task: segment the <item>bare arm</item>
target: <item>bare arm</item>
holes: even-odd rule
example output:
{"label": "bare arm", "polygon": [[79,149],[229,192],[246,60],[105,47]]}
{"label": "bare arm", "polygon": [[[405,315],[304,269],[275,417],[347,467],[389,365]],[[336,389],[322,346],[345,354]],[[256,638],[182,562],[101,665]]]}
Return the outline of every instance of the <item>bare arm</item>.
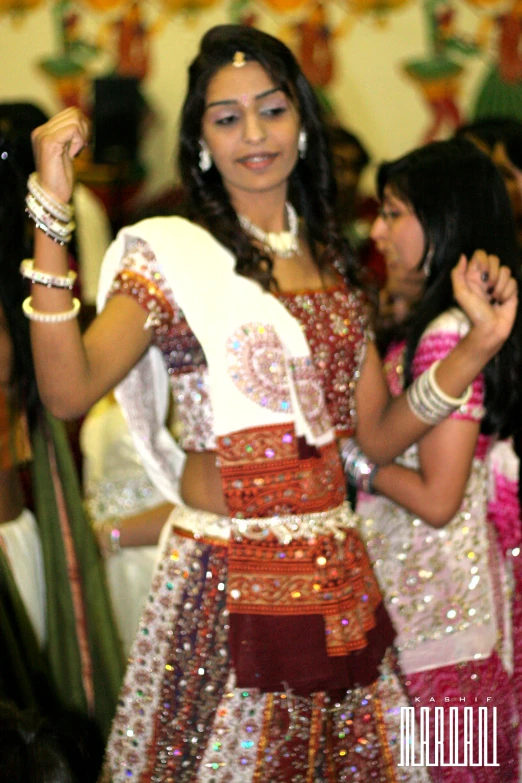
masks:
{"label": "bare arm", "polygon": [[170,514],[174,507],[173,504],[166,502],[133,516],[127,517],[121,521],[121,530],[120,543],[122,547],[132,547],[150,545],[156,545],[161,531]]}
{"label": "bare arm", "polygon": [[[42,401],[58,418],[74,418],[83,414],[99,399],[122,379],[136,363],[150,343],[150,332],[143,329],[148,314],[134,301],[126,296],[115,296],[82,337],[76,319],[55,323],[32,321],[31,336],[37,380]],[[64,203],[70,201],[74,180],[72,159],[82,149],[88,138],[88,128],[85,118],[74,108],[61,113],[33,133],[33,141],[40,182],[44,188],[58,200]],[[67,251],[39,230],[35,228],[35,268],[54,275],[65,275],[67,271]],[[32,305],[35,310],[50,313],[71,310],[72,298],[68,290],[32,284]]]}
{"label": "bare arm", "polygon": [[399,465],[393,464],[380,468],[373,481],[374,489],[392,500],[434,527],[441,527],[447,524],[455,515],[460,507],[469,475],[479,430],[479,422],[447,419],[426,435],[419,444],[420,470],[416,471]]}
{"label": "bare arm", "polygon": [[[370,343],[355,394],[357,417],[356,438],[362,450],[372,461],[382,465],[388,463],[404,452],[409,446],[418,441],[432,428],[421,420],[410,410],[405,393],[393,400],[389,395],[380,360],[374,345]],[[438,366],[437,380],[446,393],[452,396],[460,396],[479,374],[491,356],[484,346],[474,340],[475,335],[470,332]]]}
{"label": "bare arm", "polygon": [[[453,397],[460,397],[500,348],[509,335],[514,319],[518,302],[516,283],[505,268],[499,266],[498,260],[481,252],[474,254],[468,266],[463,258],[453,273],[455,296],[472,322],[472,327],[469,332],[440,364],[437,370],[436,379],[443,391]],[[430,430],[430,426],[419,419],[411,412],[405,394],[392,400],[389,396],[378,355],[373,345],[369,345],[355,393],[357,416],[356,438],[364,453],[373,461],[382,465],[391,461],[413,443],[417,442]],[[493,303],[482,294],[478,281],[485,270],[489,276]]]}
{"label": "bare arm", "polygon": [[[76,418],[86,413],[95,402],[122,380],[143,354],[150,342],[150,332],[143,329],[148,314],[133,300],[125,296],[117,296],[110,300],[105,309],[93,322],[83,337],[76,319],[58,323],[43,323],[36,321],[31,322],[31,338],[36,375],[41,398],[45,406],[56,416],[63,419]],[[33,307],[44,312],[67,310],[73,305],[70,294],[60,291],[49,291],[41,286],[33,285]],[[47,271],[47,255],[35,253],[37,266]]]}
{"label": "bare arm", "polygon": [[[120,533],[119,544],[122,548],[157,545],[161,531],[174,507],[171,503],[165,502],[134,515],[117,520]],[[112,552],[110,531],[112,526],[110,519],[105,522],[94,522],[94,528],[100,550],[104,555],[109,556]]]}

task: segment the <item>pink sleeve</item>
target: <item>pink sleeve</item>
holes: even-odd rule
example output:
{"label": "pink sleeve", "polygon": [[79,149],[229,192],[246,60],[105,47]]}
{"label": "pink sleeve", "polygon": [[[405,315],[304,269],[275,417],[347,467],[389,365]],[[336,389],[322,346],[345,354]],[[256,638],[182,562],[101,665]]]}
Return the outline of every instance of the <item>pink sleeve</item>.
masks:
{"label": "pink sleeve", "polygon": [[[414,379],[431,366],[434,362],[447,356],[463,336],[456,331],[442,329],[430,330],[424,334],[419,342],[412,366],[412,372]],[[466,420],[481,421],[485,414],[484,405],[484,399],[485,391],[483,374],[479,374],[472,384],[472,394],[467,403],[459,408],[452,414],[451,418]]]}

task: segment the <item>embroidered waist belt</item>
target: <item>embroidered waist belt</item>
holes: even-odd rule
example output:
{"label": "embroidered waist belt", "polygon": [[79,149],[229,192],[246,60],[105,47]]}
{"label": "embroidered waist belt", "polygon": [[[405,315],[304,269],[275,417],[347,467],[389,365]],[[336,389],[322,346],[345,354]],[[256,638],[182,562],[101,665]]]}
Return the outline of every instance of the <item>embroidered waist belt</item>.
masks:
{"label": "embroidered waist belt", "polygon": [[377,666],[394,636],[367,554],[356,528],[357,517],[346,502],[338,507],[325,512],[251,519],[228,518],[191,509],[175,510],[172,522],[179,533],[209,540],[228,540],[229,561],[227,591],[231,652],[239,687],[252,687],[278,691],[288,686],[298,693],[349,687],[355,684],[367,684],[377,677]]}
{"label": "embroidered waist belt", "polygon": [[287,545],[300,538],[309,541],[325,535],[332,535],[338,540],[343,541],[347,534],[347,530],[356,528],[358,516],[350,509],[349,503],[345,502],[338,507],[322,512],[299,514],[279,515],[271,517],[250,518],[246,519],[222,516],[215,513],[178,505],[171,516],[173,527],[185,533],[190,533],[196,538],[216,539],[228,541],[245,538],[257,541],[262,541],[272,536],[281,544]]}

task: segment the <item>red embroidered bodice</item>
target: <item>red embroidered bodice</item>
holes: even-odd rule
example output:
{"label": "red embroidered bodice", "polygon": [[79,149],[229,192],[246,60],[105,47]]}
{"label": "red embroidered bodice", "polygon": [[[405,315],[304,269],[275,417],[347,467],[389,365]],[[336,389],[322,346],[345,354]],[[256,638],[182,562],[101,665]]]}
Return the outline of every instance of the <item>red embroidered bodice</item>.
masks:
{"label": "red embroidered bodice", "polygon": [[[345,485],[336,442],[317,449],[297,438],[292,425],[279,425],[253,431],[245,430],[215,439],[212,410],[208,393],[208,371],[204,352],[166,283],[149,246],[140,238],[128,237],[120,270],[113,282],[110,295],[125,294],[134,297],[149,313],[149,324],[153,330],[153,344],[161,350],[170,377],[175,406],[175,434],[184,451],[217,450],[225,495],[230,513],[239,516],[266,516],[278,513],[300,513],[325,510],[339,504],[345,498]],[[353,433],[355,426],[354,393],[367,340],[369,315],[364,296],[341,283],[326,290],[278,294],[282,303],[300,323],[308,338],[314,366],[308,369],[322,392],[321,399],[312,399],[313,384],[301,384],[305,391],[309,388],[311,397],[306,404],[319,406],[319,426],[333,425],[339,435],[347,436]],[[251,368],[241,363],[241,351],[237,351],[235,370],[238,385],[250,385]]]}

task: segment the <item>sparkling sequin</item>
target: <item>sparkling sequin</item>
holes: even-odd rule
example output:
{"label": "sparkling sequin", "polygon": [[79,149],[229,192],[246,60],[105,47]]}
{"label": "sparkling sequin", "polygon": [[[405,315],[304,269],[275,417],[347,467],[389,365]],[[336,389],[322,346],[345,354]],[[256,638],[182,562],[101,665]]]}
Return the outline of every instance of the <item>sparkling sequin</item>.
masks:
{"label": "sparkling sequin", "polygon": [[[298,293],[279,293],[278,297],[289,311],[302,325],[310,347],[317,376],[326,404],[329,416],[339,435],[352,435],[355,429],[355,414],[354,393],[367,342],[371,335],[369,328],[369,314],[363,297],[359,292],[349,291],[343,284],[329,290],[309,291]],[[326,425],[324,421],[316,425],[320,428]],[[311,402],[312,411],[316,406]]]}
{"label": "sparkling sequin", "polygon": [[[295,698],[291,692],[269,693],[236,688],[228,651],[230,613],[227,608],[228,554],[226,545],[212,544],[200,538],[172,534],[164,539],[164,548],[129,664],[119,708],[107,750],[106,777],[117,783],[129,779],[161,783],[266,783],[312,781],[388,781],[391,749],[386,738],[396,736],[397,713],[386,710],[384,692],[391,693],[394,706],[399,703],[391,683],[399,684],[391,669],[370,688],[338,694],[339,702],[323,692],[307,698]],[[344,483],[335,442],[320,450],[305,450],[291,427],[267,431],[262,438],[226,436],[219,445],[230,506],[249,516],[331,509],[344,499]],[[320,303],[320,296],[303,297],[302,317],[310,316],[307,334],[313,330],[313,357],[325,379],[331,366],[337,368],[327,401],[333,421],[346,431],[353,427],[353,400],[341,407],[353,393],[365,342],[354,337],[365,327],[361,303],[360,323],[354,327],[353,313],[343,315],[329,308],[327,295]],[[157,269],[147,290],[143,287],[142,301],[152,313],[151,325],[172,377],[203,372],[205,361],[180,311],[162,289],[162,277]],[[252,369],[274,389],[285,379],[277,356],[262,356]],[[340,572],[328,574],[328,566],[312,580],[314,600],[331,601]],[[309,554],[303,544],[282,548],[278,541],[279,563],[300,564]],[[197,386],[191,390],[194,409],[203,409],[204,390]],[[147,269],[154,269],[154,260],[147,248],[137,247]],[[424,780],[422,771],[400,772],[399,780]],[[270,393],[257,393],[256,404],[269,405]],[[290,399],[279,397],[282,413],[290,412]],[[241,351],[241,335],[229,347],[230,351]],[[251,584],[253,597],[261,593],[259,579]],[[255,337],[267,341],[266,329],[260,328]],[[339,616],[339,628],[346,629],[346,613]],[[347,301],[346,291],[330,299]],[[300,601],[304,591],[295,588],[295,601]],[[283,589],[283,580],[274,579],[274,588]],[[359,592],[361,614],[367,609]],[[312,411],[317,400],[311,399],[307,404]],[[193,441],[204,441],[198,433]],[[337,347],[331,337],[339,338]]]}
{"label": "sparkling sequin", "polygon": [[[243,431],[223,438],[218,438],[218,450],[223,489],[230,513],[237,517],[263,517],[278,514],[304,513],[325,510],[339,505],[345,499],[345,484],[337,444],[333,441],[318,449],[313,450],[308,460],[300,458],[298,441],[291,425],[272,425]],[[251,445],[251,450],[247,451],[247,445]]]}
{"label": "sparkling sequin", "polygon": [[174,423],[173,428],[183,449],[191,451],[216,450],[216,440],[214,433],[212,408],[208,392],[208,372],[206,367],[201,367],[196,371],[180,373],[171,376],[171,382],[174,401]]}
{"label": "sparkling sequin", "polygon": [[227,363],[229,375],[239,390],[255,403],[272,411],[283,413],[292,413],[292,408],[283,347],[272,325],[252,324],[244,324],[229,339],[227,345]]}
{"label": "sparkling sequin", "polygon": [[[323,432],[333,423],[339,435],[353,434],[355,426],[354,392],[369,335],[367,308],[363,296],[340,285],[331,290],[278,294],[280,300],[303,327],[312,352],[313,366],[304,358],[296,363],[294,369],[300,402],[315,434]],[[149,312],[154,335],[153,342],[162,351],[173,385],[174,400],[179,396],[184,408],[188,403],[189,410],[178,415],[181,445],[190,450],[214,449],[215,443],[212,435],[213,418],[207,392],[206,358],[183,313],[173,298],[150,247],[141,239],[127,235],[122,268],[114,280],[109,296],[122,293],[132,296]],[[230,369],[243,392],[261,406],[283,413],[292,412],[282,347],[272,327],[261,324],[247,325],[230,339],[228,345]],[[184,374],[191,374],[190,379],[182,379]]]}
{"label": "sparkling sequin", "polygon": [[[494,593],[492,580],[491,558],[496,546],[490,539],[491,533],[486,522],[487,496],[487,465],[484,458],[490,440],[482,435],[478,442],[462,504],[457,514],[444,528],[435,529],[384,497],[361,496],[358,506],[359,513],[366,518],[361,527],[361,534],[365,540],[391,616],[399,632],[398,645],[406,671],[415,671],[424,667],[423,649],[429,649],[429,663],[432,668],[471,658],[478,648],[482,655],[490,653],[496,641],[496,630],[492,622]],[[420,341],[414,365],[416,375],[449,350],[461,336],[450,313],[432,324]],[[393,395],[401,392],[404,376],[396,369],[402,362],[402,346],[390,350],[385,363],[386,378]],[[481,379],[474,389],[474,403],[467,411],[459,411],[456,417],[476,419],[482,401],[483,387]],[[397,461],[416,471],[419,467],[418,446],[413,446]]]}
{"label": "sparkling sequin", "polygon": [[[198,597],[200,612],[186,617],[177,615],[170,647],[175,647],[188,634],[196,634],[199,641],[184,654],[178,649],[175,671],[165,676],[155,662],[167,652],[160,633],[160,647],[143,648],[143,657],[131,656],[122,699],[110,739],[102,780],[123,783],[131,770],[134,780],[185,783],[253,783],[282,783],[311,780],[346,781],[388,783],[389,777],[388,764],[397,764],[400,706],[406,704],[391,659],[383,662],[378,680],[371,686],[340,693],[334,701],[328,694],[318,693],[310,697],[295,697],[291,691],[266,694],[254,689],[238,689],[227,661],[216,654],[220,631],[207,637],[218,608],[213,590],[203,592],[194,584],[180,586]],[[182,548],[188,570],[191,557],[202,557],[220,571],[218,552],[212,559],[208,547],[188,541]],[[423,770],[397,770],[397,781],[424,783],[428,780]],[[134,694],[130,684],[141,671],[146,673],[147,687]],[[206,661],[199,669],[210,667],[211,679],[194,670],[194,660]],[[150,620],[158,632],[166,626],[159,612]],[[207,689],[211,681],[215,689]]]}

